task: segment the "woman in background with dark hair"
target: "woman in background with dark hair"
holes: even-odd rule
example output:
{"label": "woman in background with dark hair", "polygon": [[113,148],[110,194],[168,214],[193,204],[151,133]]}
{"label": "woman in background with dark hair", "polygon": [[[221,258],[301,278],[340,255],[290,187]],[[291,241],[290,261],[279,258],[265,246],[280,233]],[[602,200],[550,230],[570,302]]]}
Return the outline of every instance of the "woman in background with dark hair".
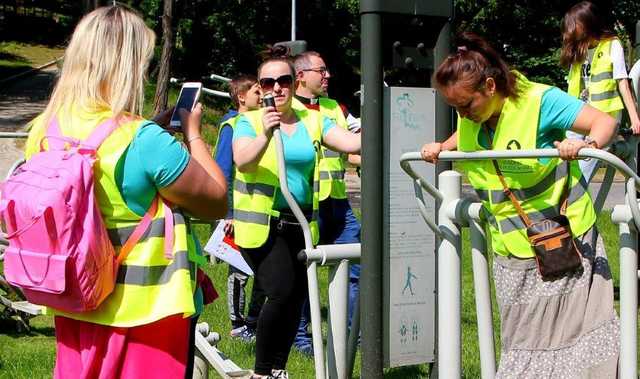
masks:
{"label": "woman in background with dark hair", "polygon": [[[626,107],[634,134],[640,134],[640,120],[633,95],[630,89],[623,47],[614,32],[607,28],[596,5],[588,1],[582,1],[571,8],[564,16],[562,27],[562,38],[563,42],[560,59],[560,64],[564,67],[569,68],[568,81],[568,93],[615,118],[619,125],[622,115],[622,110]],[[586,178],[590,180],[597,165],[597,160],[582,160],[580,165]],[[571,132],[566,135],[570,138],[584,139],[583,134]]]}
{"label": "woman in background with dark hair", "polygon": [[313,243],[317,244],[319,235],[317,222],[319,198],[319,143],[341,153],[360,153],[360,136],[336,127],[332,121],[313,110],[294,110],[291,106],[295,81],[295,70],[287,57],[278,56],[264,61],[258,69],[258,80],[263,95],[272,94],[276,105],[243,113],[236,123],[233,139],[233,153],[235,165],[235,177],[233,190],[235,243],[242,248],[243,255],[253,270],[267,297],[258,320],[256,334],[256,358],[254,378],[287,378],[286,365],[299,322],[302,303],[306,297],[307,285],[306,264],[297,259],[297,255],[305,246],[301,227],[281,192],[273,132],[275,128],[280,128],[283,144],[287,184],[292,195],[301,208],[310,224]]}
{"label": "woman in background with dark hair", "polygon": [[[423,146],[421,153],[425,161],[434,162],[442,150],[476,151],[513,148],[528,149],[557,147],[562,159],[525,159],[492,161],[469,161],[461,164],[469,180],[481,199],[486,211],[494,254],[493,271],[501,321],[501,358],[496,378],[615,378],[618,356],[619,322],[613,307],[613,286],[606,255],[596,252],[593,229],[596,217],[590,197],[575,158],[581,148],[603,146],[613,137],[615,120],[608,115],[572,97],[556,88],[532,82],[517,71],[511,71],[499,55],[481,38],[471,33],[464,33],[458,39],[458,49],[438,67],[433,80],[437,89],[458,113],[457,132],[442,143],[429,143]],[[538,270],[534,252],[527,237],[524,215],[535,222],[562,214],[560,206],[567,191],[566,216],[569,222],[575,243],[581,257],[575,269],[567,270],[557,277],[542,277]],[[589,135],[585,141],[564,139],[566,129]],[[517,199],[509,197],[504,186],[510,188]]]}

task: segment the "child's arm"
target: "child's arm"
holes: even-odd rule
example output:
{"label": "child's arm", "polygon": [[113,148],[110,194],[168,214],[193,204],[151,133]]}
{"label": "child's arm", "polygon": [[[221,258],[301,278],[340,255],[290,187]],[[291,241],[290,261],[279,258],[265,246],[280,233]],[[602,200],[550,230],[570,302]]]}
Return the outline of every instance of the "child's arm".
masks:
{"label": "child's arm", "polygon": [[629,85],[628,79],[619,79],[617,82],[619,91],[626,109],[629,115],[630,120],[631,124],[631,128],[635,134],[640,134],[640,118],[639,118],[635,100],[633,94]]}

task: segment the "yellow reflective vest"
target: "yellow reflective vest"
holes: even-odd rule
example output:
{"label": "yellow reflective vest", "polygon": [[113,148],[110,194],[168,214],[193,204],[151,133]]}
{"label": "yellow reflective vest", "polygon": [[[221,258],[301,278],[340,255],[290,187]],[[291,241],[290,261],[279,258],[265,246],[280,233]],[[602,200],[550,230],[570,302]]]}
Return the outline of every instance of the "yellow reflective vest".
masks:
{"label": "yellow reflective vest", "polygon": [[[269,143],[255,170],[251,172],[241,172],[234,165],[233,200],[233,218],[235,243],[244,248],[256,248],[262,246],[268,238],[271,216],[278,217],[280,213],[273,208],[276,194],[279,187],[277,157],[273,137]],[[319,203],[319,148],[322,138],[322,118],[319,112],[306,109],[294,109],[297,117],[307,129],[309,135],[313,142],[316,153],[313,181],[313,211],[310,223],[313,244],[317,244],[319,237],[319,231],[317,222]],[[262,117],[264,110],[260,109],[243,113],[258,136],[263,132]]]}
{"label": "yellow reflective vest", "polygon": [[[618,91],[617,81],[613,77],[613,65],[610,54],[611,48],[611,42],[615,39],[606,39],[599,42],[594,52],[593,59],[591,63],[590,74],[588,86],[589,98],[588,103],[597,109],[607,113],[613,112],[623,109],[624,105]],[[578,98],[580,97],[582,77],[581,73],[582,62],[571,64],[568,80],[568,93],[573,96]]]}
{"label": "yellow reflective vest", "polygon": [[[343,159],[341,154],[323,146],[321,148],[320,171],[320,201],[327,199],[329,197],[336,199],[347,199],[345,180],[344,182],[345,171]],[[327,117],[337,125],[345,130],[348,130],[348,125],[343,112],[338,102],[332,99],[321,97],[319,100],[319,113]],[[294,98],[291,106],[295,109],[307,109],[303,103]]]}
{"label": "yellow reflective vest", "polygon": [[[559,203],[565,188],[567,177],[571,177],[566,215],[569,220],[574,236],[580,236],[589,230],[597,219],[588,191],[588,185],[582,176],[577,161],[571,161],[568,174],[566,163],[557,157],[546,163],[542,163],[537,159],[514,159],[497,161],[508,185],[520,202],[521,206],[533,222],[559,214]],[[470,182],[480,197],[489,226],[493,251],[501,255],[512,255],[523,258],[535,257],[526,235],[526,228],[512,203],[505,193],[491,161],[465,161],[462,166]],[[506,99],[493,138],[493,150],[536,149],[537,133],[542,95],[550,87],[528,81],[524,76],[518,74],[517,86],[521,91],[518,100]],[[481,135],[486,133],[482,125],[467,119],[458,117],[458,150],[466,152],[486,150],[478,141]]]}
{"label": "yellow reflective vest", "polygon": [[[115,289],[98,308],[90,312],[74,313],[51,310],[55,314],[78,320],[118,327],[131,327],[151,323],[174,314],[182,314],[187,318],[195,313],[194,295],[196,288],[196,263],[203,260],[196,254],[197,249],[186,220],[178,210],[174,210],[173,257],[167,260],[164,255],[165,234],[164,208],[160,202],[150,228],[131,251],[118,270]],[[138,118],[130,117],[103,142],[97,153],[98,159],[94,165],[96,198],[111,240],[118,252],[142,218],[127,206],[117,186],[115,176],[116,166],[140,127],[149,121]],[[84,140],[99,123],[111,117],[110,112],[103,112],[89,121],[75,123],[70,130],[65,128],[66,120],[60,120],[63,134]],[[27,142],[26,153],[27,159],[39,150],[39,145],[44,135],[44,126],[36,122]]]}

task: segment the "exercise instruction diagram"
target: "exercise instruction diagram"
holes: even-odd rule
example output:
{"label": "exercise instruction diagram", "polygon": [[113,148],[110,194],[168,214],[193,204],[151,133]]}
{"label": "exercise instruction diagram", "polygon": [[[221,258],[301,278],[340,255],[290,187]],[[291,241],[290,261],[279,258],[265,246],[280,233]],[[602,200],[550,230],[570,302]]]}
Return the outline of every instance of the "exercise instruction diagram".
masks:
{"label": "exercise instruction diagram", "polygon": [[412,285],[412,280],[414,279],[418,279],[418,277],[414,275],[411,271],[411,266],[407,266],[406,282],[402,291],[402,295],[405,295],[405,293],[408,289],[412,297],[414,293]]}
{"label": "exercise instruction diagram", "polygon": [[[389,87],[385,91],[385,119],[389,124],[385,136],[384,162],[386,166],[385,188],[385,224],[388,228],[385,233],[385,290],[387,296],[385,329],[386,363],[391,367],[424,363],[432,360],[434,355],[435,315],[435,237],[422,218],[416,204],[414,183],[398,164],[401,155],[406,152],[417,151],[423,143],[435,140],[435,90],[430,88]],[[429,182],[435,182],[435,169],[433,165],[413,164],[415,171]],[[425,205],[430,216],[435,218],[435,200],[425,195]]]}

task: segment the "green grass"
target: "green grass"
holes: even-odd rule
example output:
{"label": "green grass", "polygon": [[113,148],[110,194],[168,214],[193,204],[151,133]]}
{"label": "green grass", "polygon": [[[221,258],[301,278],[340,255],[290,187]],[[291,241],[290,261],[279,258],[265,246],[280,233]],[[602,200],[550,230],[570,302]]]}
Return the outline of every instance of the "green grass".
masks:
{"label": "green grass", "polygon": [[62,56],[65,51],[61,48],[51,47],[40,45],[28,44],[10,41],[0,42],[0,79],[4,79],[51,61]]}
{"label": "green grass", "polygon": [[[50,377],[53,368],[54,356],[54,339],[51,317],[41,316],[32,320],[33,331],[28,335],[19,335],[6,329],[0,331],[0,378],[26,378],[33,379]],[[242,343],[228,338],[228,334],[231,328],[226,309],[226,286],[227,264],[209,265],[206,270],[217,287],[220,298],[206,308],[199,321],[208,322],[212,329],[219,332],[223,338],[218,347],[243,368],[253,368],[255,345]],[[477,331],[468,229],[463,230],[462,278],[463,282],[462,307],[462,320],[463,378],[480,378],[479,353],[477,339]],[[617,229],[610,219],[610,212],[603,212],[597,224],[604,237],[614,278],[614,286],[618,286],[619,270]],[[313,360],[300,354],[294,350],[291,354],[288,367],[293,378],[312,378],[314,374]],[[386,370],[385,378],[424,378],[429,374],[426,365]],[[326,314],[327,295],[326,291],[328,272],[326,268],[321,268],[319,276],[321,291],[321,304],[325,304],[322,312]],[[495,298],[493,298],[496,351],[499,352],[499,323]],[[210,232],[210,227],[206,225],[197,225],[196,233],[201,241],[205,242]],[[359,377],[360,367],[360,356],[356,358],[355,377]],[[250,284],[247,290],[250,294]],[[326,325],[322,328],[326,331]]]}

